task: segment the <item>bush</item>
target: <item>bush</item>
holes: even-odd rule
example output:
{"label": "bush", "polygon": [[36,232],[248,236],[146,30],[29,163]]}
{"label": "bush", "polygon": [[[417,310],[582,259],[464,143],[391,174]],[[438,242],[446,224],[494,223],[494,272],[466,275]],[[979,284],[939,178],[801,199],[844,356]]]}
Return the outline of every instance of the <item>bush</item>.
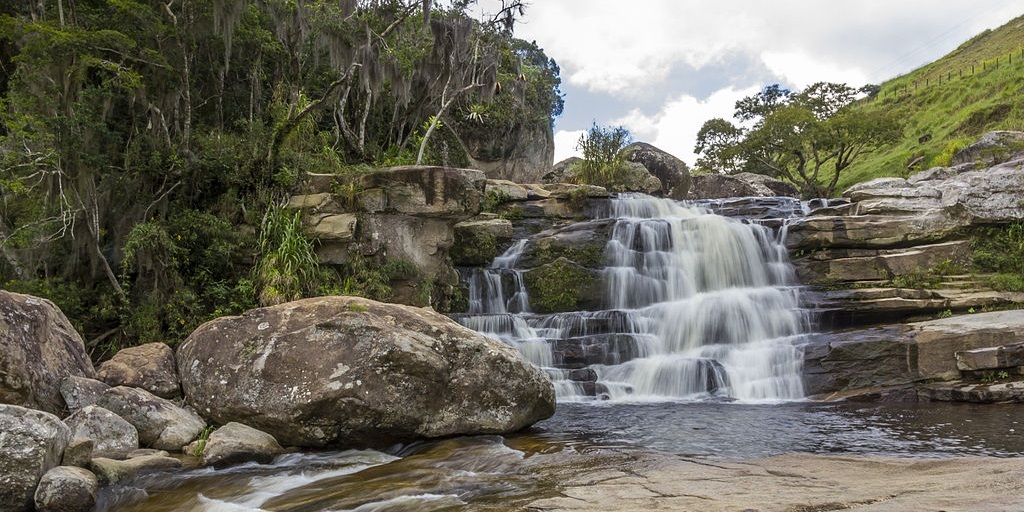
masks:
{"label": "bush", "polygon": [[622,154],[621,150],[632,142],[632,138],[629,132],[621,126],[612,128],[602,127],[594,123],[587,133],[581,136],[576,147],[583,154],[582,159],[574,168],[576,180],[580,183],[602,186],[611,189],[623,181],[623,175],[627,170],[626,162]]}

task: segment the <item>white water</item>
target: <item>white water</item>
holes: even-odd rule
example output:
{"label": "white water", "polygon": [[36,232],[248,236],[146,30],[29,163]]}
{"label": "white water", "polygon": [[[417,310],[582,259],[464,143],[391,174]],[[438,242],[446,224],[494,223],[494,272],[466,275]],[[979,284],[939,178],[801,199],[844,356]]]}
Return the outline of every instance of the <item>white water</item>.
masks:
{"label": "white water", "polygon": [[[528,244],[521,240],[488,269],[479,271],[471,280],[471,312],[459,320],[468,326],[516,346],[528,359],[549,370],[561,401],[588,400],[594,393],[611,400],[630,401],[724,397],[745,401],[802,399],[800,340],[808,328],[807,314],[799,308],[799,290],[784,247],[769,228],[715,215],[668,200],[640,196],[613,200],[611,217],[617,220],[605,249],[605,311],[537,315],[529,313],[529,304],[516,263]],[[589,361],[584,370],[596,372],[598,386],[587,391],[580,378],[570,378],[570,368],[580,372],[581,360]],[[503,289],[510,285],[516,288],[514,294]]]}

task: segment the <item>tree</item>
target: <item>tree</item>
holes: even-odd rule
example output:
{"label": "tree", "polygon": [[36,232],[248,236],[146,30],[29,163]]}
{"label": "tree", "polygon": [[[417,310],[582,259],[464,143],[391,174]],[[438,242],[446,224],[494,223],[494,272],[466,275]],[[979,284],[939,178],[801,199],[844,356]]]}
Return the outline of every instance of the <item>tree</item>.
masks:
{"label": "tree", "polygon": [[858,92],[844,84],[818,82],[798,93],[783,90],[776,86],[767,87],[762,92],[737,102],[734,117],[750,124],[737,126],[723,119],[708,120],[699,132],[695,151],[701,154],[697,166],[716,172],[753,172],[787,180],[798,186],[805,197],[831,197],[841,174],[859,157],[884,145],[897,141],[902,131],[899,121],[892,115],[880,112],[868,115],[852,113],[850,107]]}
{"label": "tree", "polygon": [[577,144],[576,149],[582,152],[582,161],[578,162],[574,170],[577,178],[580,182],[612,188],[620,180],[625,164],[621,150],[632,142],[631,134],[623,127],[601,127],[595,122],[589,130],[581,136]]}

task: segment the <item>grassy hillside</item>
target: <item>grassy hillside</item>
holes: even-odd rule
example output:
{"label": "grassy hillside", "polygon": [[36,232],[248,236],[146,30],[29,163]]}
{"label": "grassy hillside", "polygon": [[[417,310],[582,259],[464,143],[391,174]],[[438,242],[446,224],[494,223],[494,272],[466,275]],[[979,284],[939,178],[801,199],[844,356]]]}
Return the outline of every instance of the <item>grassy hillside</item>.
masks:
{"label": "grassy hillside", "polygon": [[873,98],[864,100],[857,108],[867,112],[877,109],[893,111],[906,121],[904,140],[899,144],[868,155],[846,171],[840,181],[838,191],[853,184],[882,176],[908,176],[920,170],[939,165],[948,165],[953,154],[985,132],[993,130],[1024,130],[1024,15],[997,29],[983,32],[939,60],[881,84],[881,91]]}

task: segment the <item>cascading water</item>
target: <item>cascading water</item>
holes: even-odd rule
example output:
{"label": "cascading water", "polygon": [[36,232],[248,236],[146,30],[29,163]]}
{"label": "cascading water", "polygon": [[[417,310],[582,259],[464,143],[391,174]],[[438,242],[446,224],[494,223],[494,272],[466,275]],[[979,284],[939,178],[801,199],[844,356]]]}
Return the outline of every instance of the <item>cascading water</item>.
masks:
{"label": "cascading water", "polygon": [[616,400],[703,399],[714,395],[747,401],[800,399],[803,395],[801,376],[802,354],[798,344],[809,327],[808,314],[799,307],[799,291],[784,247],[769,227],[715,215],[699,208],[645,196],[626,196],[611,201],[611,218],[616,219],[604,252],[605,310],[540,315],[531,313],[521,271],[514,266],[529,243],[522,239],[486,269],[476,269],[470,280],[471,312],[456,317],[462,324],[515,346],[535,363],[549,370],[561,401],[585,400],[595,396]]}

